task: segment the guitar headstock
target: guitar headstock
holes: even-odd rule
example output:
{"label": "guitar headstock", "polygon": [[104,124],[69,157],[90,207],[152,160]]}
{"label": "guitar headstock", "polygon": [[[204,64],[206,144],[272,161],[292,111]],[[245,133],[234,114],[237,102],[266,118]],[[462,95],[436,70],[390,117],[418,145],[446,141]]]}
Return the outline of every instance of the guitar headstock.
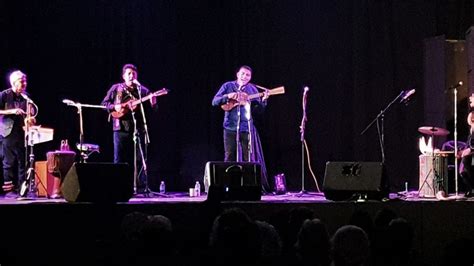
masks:
{"label": "guitar headstock", "polygon": [[153,93],[152,92],[153,96],[159,96],[168,94],[169,90],[165,88],[164,88],[160,90]]}
{"label": "guitar headstock", "polygon": [[283,94],[285,93],[285,89],[284,86],[282,86],[269,90],[270,95]]}

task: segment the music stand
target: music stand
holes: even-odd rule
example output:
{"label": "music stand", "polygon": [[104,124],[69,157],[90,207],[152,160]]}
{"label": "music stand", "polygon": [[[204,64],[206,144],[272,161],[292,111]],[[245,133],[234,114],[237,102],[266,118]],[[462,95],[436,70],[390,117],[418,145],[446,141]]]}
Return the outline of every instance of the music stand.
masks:
{"label": "music stand", "polygon": [[[26,173],[26,177],[24,181],[21,185],[20,192],[20,196],[24,197],[29,189],[30,197],[34,197],[36,193],[37,188],[34,179],[36,176],[35,168],[34,145],[52,140],[54,133],[54,129],[48,128],[44,128],[40,126],[28,126],[26,122],[26,129],[25,133],[26,143],[27,149],[29,146],[28,163],[29,167]],[[38,177],[40,183],[44,188],[44,183],[43,185]]]}

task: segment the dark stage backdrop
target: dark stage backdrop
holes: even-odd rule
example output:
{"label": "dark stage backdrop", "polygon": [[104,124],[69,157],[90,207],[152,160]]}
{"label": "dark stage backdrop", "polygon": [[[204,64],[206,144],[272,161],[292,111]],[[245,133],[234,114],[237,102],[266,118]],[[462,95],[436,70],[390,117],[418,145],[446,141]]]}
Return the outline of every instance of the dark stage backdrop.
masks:
{"label": "dark stage backdrop", "polygon": [[[153,91],[167,87],[172,92],[158,100],[160,109],[149,116],[151,143],[149,147],[149,175],[152,189],[156,190],[160,180],[165,180],[169,190],[184,190],[202,177],[205,161],[223,159],[222,136],[223,111],[211,107],[211,99],[222,83],[235,78],[236,68],[243,63],[254,67],[252,82],[270,88],[285,85],[286,94],[271,97],[266,112],[256,119],[261,135],[269,176],[285,172],[289,188],[295,192],[301,189],[301,147],[299,129],[302,113],[301,102],[303,87],[309,86],[307,136],[311,161],[320,185],[323,181],[325,161],[381,161],[380,151],[375,127],[360,135],[365,126],[402,90],[417,88],[415,99],[409,106],[394,104],[385,116],[386,161],[392,191],[402,190],[406,181],[413,188],[418,187],[418,171],[417,128],[423,124],[422,88],[423,71],[422,57],[423,39],[443,34],[452,39],[464,39],[464,34],[472,22],[474,9],[470,1],[414,1],[352,0],[319,1],[311,0],[288,1],[246,0],[224,1],[219,0],[185,1],[148,0],[132,1],[12,1],[0,0],[0,72],[3,77],[2,89],[8,88],[7,75],[11,70],[20,69],[29,75],[28,90],[39,106],[39,124],[56,129],[54,141],[34,146],[37,160],[44,160],[46,151],[57,149],[62,138],[76,143],[80,134],[77,110],[62,103],[65,98],[88,104],[99,104],[110,86],[121,79],[121,65],[134,62],[139,68],[139,80]],[[111,127],[103,110],[83,109],[85,141],[100,144],[102,153],[91,156],[90,161],[112,161]],[[314,183],[308,173],[305,187],[314,192]]]}

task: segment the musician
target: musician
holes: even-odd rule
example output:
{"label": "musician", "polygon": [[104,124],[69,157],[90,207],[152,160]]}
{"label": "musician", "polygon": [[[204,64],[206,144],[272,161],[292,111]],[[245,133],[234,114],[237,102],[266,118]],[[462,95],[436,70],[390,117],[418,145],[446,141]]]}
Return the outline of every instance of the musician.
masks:
{"label": "musician", "polygon": [[16,197],[20,185],[25,179],[25,141],[24,143],[25,134],[23,128],[25,122],[34,123],[34,121],[25,121],[27,106],[27,101],[23,95],[28,96],[26,92],[27,82],[27,76],[22,72],[18,70],[10,74],[9,79],[11,87],[1,92],[0,93],[0,134],[3,138],[2,151],[4,156],[3,161],[3,170],[4,180],[2,188],[7,193],[6,197]]}
{"label": "musician", "polygon": [[[137,140],[139,140],[142,146],[145,158],[146,158],[146,152],[144,140],[145,136],[144,118],[146,118],[139,104],[133,106],[129,104],[131,101],[138,100],[150,94],[150,90],[138,83],[137,78],[138,74],[136,65],[131,64],[125,64],[122,68],[122,78],[123,82],[112,85],[102,102],[102,105],[106,106],[112,120],[114,152],[114,163],[127,163],[132,166],[134,165],[134,144],[133,140],[134,130],[134,117],[136,120],[137,132],[138,136]],[[156,97],[152,97],[149,101],[152,107],[156,109]],[[140,152],[137,150],[137,160],[141,161]],[[144,179],[143,175],[140,180],[143,186]],[[139,142],[136,149],[139,149]]]}
{"label": "musician", "polygon": [[460,168],[460,175],[462,179],[466,189],[465,196],[468,197],[472,197],[473,193],[472,188],[473,190],[474,159],[472,153],[473,148],[474,150],[474,94],[469,97],[469,113],[467,118],[467,122],[470,127],[470,132],[467,143],[468,144],[468,148],[462,151],[461,155],[462,157]]}
{"label": "musician", "polygon": [[[236,158],[236,152],[237,146],[236,142],[237,130],[238,125],[239,136],[241,145],[241,153],[243,161],[249,161],[249,128],[253,129],[252,116],[252,111],[266,106],[269,95],[267,91],[263,92],[263,97],[257,97],[249,100],[248,96],[260,93],[253,84],[249,83],[252,77],[252,68],[246,65],[242,65],[236,73],[236,80],[225,82],[220,88],[212,100],[212,106],[221,106],[228,103],[235,103],[236,106],[225,112],[223,125],[224,129],[223,139],[224,137],[224,161],[239,161],[240,158]],[[240,118],[240,124],[238,122]]]}

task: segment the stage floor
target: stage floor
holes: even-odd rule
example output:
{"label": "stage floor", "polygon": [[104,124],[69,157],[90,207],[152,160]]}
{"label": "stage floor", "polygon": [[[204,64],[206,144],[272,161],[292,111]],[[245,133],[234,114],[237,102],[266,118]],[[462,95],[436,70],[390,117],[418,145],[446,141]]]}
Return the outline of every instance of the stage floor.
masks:
{"label": "stage floor", "polygon": [[[122,202],[118,204],[142,204],[165,203],[178,203],[201,202],[205,202],[208,196],[204,193],[198,197],[190,197],[189,194],[181,192],[170,192],[163,195],[156,193],[149,193],[148,195],[140,194],[136,194],[127,202]],[[270,194],[266,195],[262,195],[261,200],[254,202],[267,203],[325,203],[334,202],[325,198],[324,193],[308,192],[303,194],[298,192],[291,192],[281,195]],[[455,201],[465,201],[474,202],[474,198],[466,198],[460,195],[451,194],[445,197],[419,197],[417,191],[409,191],[408,193],[404,192],[396,193],[390,193],[389,198],[385,199],[379,202],[402,201],[418,202]],[[5,204],[11,205],[18,204],[28,204],[55,203],[59,204],[68,203],[64,198],[52,199],[44,197],[7,198],[4,196],[0,196],[0,205]],[[364,200],[351,199],[343,202],[364,202]]]}

